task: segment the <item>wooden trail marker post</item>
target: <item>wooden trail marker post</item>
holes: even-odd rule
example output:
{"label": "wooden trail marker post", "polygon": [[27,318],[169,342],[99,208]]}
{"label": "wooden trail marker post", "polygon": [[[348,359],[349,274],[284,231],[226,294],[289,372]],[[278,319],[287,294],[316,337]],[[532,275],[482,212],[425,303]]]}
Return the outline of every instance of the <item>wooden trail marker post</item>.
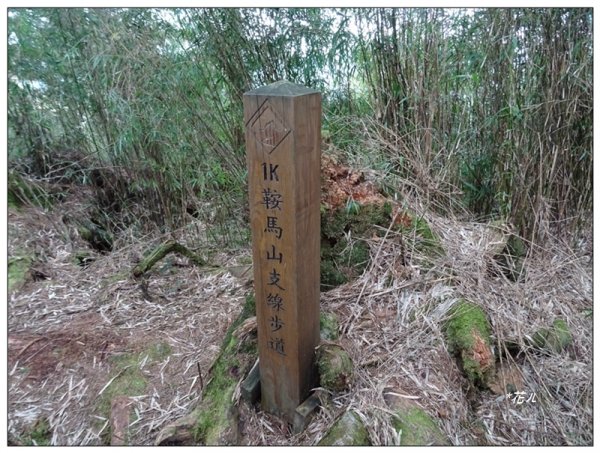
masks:
{"label": "wooden trail marker post", "polygon": [[249,189],[258,336],[261,401],[262,409],[293,422],[298,407],[306,398],[316,383],[315,349],[319,343],[320,215],[320,180],[321,96],[319,92],[290,82],[281,81],[244,93],[244,103]]}

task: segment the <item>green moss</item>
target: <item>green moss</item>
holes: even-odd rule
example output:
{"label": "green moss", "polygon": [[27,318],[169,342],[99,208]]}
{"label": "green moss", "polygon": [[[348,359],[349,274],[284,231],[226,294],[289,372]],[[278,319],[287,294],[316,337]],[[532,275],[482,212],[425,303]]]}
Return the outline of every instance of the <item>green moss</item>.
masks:
{"label": "green moss", "polygon": [[328,256],[328,257],[321,257],[320,274],[320,287],[322,291],[326,291],[334,287],[339,286],[347,282],[348,278],[337,268],[335,263],[332,257]]}
{"label": "green moss", "polygon": [[525,277],[524,259],[527,253],[527,247],[524,241],[516,235],[510,233],[505,246],[500,253],[494,256],[494,260],[497,262],[503,273],[506,277],[515,282],[520,281]]}
{"label": "green moss", "polygon": [[244,312],[244,316],[250,317],[255,315],[256,313],[256,308],[255,297],[254,293],[249,293],[251,294],[246,295],[245,301]]}
{"label": "green moss", "polygon": [[337,240],[350,230],[355,237],[364,236],[368,231],[372,230],[374,225],[377,225],[385,227],[389,226],[390,221],[391,205],[388,203],[381,205],[374,204],[364,205],[354,202],[351,208],[344,207],[329,211],[322,212],[321,219],[321,234],[323,238]]}
{"label": "green moss", "polygon": [[333,392],[340,392],[347,389],[353,372],[353,364],[351,359],[347,352],[342,347],[332,344],[321,344],[317,353],[317,364],[320,380],[320,386]]}
{"label": "green moss", "polygon": [[489,346],[489,339],[491,328],[485,312],[480,307],[461,298],[452,308],[449,313],[449,318],[445,325],[448,344],[450,352],[456,352],[459,350],[472,348],[474,344],[473,329],[480,334]]}
{"label": "green moss", "polygon": [[521,258],[525,257],[527,253],[527,247],[524,241],[518,236],[514,234],[511,234],[507,242],[507,251],[511,256]]}
{"label": "green moss", "polygon": [[[118,396],[134,396],[143,394],[148,384],[139,367],[141,354],[131,354],[128,353],[115,356],[110,359],[113,365],[113,370],[111,378],[114,378],[108,387],[105,388],[96,405],[96,409],[100,415],[108,419],[111,414],[111,405],[114,398]],[[111,434],[110,430],[105,430],[102,436],[103,444],[110,445]]]}
{"label": "green moss", "polygon": [[462,350],[460,356],[462,361],[462,365],[463,371],[472,383],[478,382],[483,382],[485,379],[485,374],[479,362],[478,362],[471,357],[468,350]]}
{"label": "green moss", "polygon": [[16,256],[14,257],[10,257],[8,261],[8,290],[9,292],[16,289],[25,283],[30,267],[32,263],[32,259],[27,256]]}
{"label": "green moss", "polygon": [[[126,353],[114,356],[110,360],[112,367],[111,379],[115,377],[108,387],[104,390],[97,403],[97,411],[106,418],[110,417],[111,411],[111,405],[114,398],[118,396],[136,396],[144,393],[147,386],[147,381],[144,375],[140,369],[140,364],[147,359],[147,364],[163,362],[172,352],[171,346],[166,342],[160,342],[151,345],[139,353]],[[110,431],[106,431],[103,437],[104,441],[107,445],[110,441]]]}
{"label": "green moss", "polygon": [[321,289],[326,290],[347,282],[357,277],[362,274],[369,263],[369,249],[367,243],[360,241],[355,241],[350,245],[345,238],[339,240],[333,248],[324,247],[321,252]]}
{"label": "green moss", "polygon": [[99,408],[101,413],[105,416],[109,416],[111,403],[113,398],[119,395],[130,396],[138,395],[143,393],[147,384],[146,380],[139,368],[140,358],[139,354],[123,354],[110,359],[114,366],[112,375],[116,377],[104,391],[101,397]]}
{"label": "green moss", "polygon": [[441,244],[439,237],[433,232],[425,219],[421,216],[419,216],[412,212],[408,211],[405,213],[411,220],[408,226],[401,224],[399,229],[409,240],[414,239],[414,246],[416,250],[433,258],[443,256],[445,252]]}
{"label": "green moss", "polygon": [[[444,327],[449,351],[460,357],[463,369],[468,379],[473,383],[485,383],[493,371],[494,360],[491,355],[490,338],[491,327],[483,309],[474,304],[461,299],[453,306]],[[483,341],[483,345],[478,343]]]}
{"label": "green moss", "polygon": [[38,419],[32,427],[24,433],[20,440],[24,445],[29,446],[47,446],[51,445],[52,432],[51,432],[49,423],[46,418]]}
{"label": "green moss", "polygon": [[339,337],[339,325],[338,320],[335,314],[329,313],[321,312],[320,317],[320,336],[322,340],[336,341]]}
{"label": "green moss", "polygon": [[159,343],[152,345],[144,351],[148,355],[150,360],[156,362],[161,362],[165,360],[168,356],[172,354],[172,349],[170,345],[166,342],[159,342]]}
{"label": "green moss", "polygon": [[547,349],[559,353],[568,347],[573,341],[572,335],[565,321],[561,319],[556,319],[553,323],[552,327],[548,328],[541,328],[533,335],[532,339],[535,346],[541,349]]}
{"label": "green moss", "polygon": [[405,446],[447,445],[451,444],[449,440],[443,433],[433,418],[428,415],[423,409],[413,406],[397,412],[393,418],[392,423],[394,427],[400,434],[400,445]]}
{"label": "green moss", "polygon": [[95,259],[91,251],[87,250],[79,250],[73,253],[72,262],[77,265],[83,267],[87,267]]}
{"label": "green moss", "polygon": [[350,267],[354,267],[357,273],[361,274],[367,266],[369,261],[369,246],[364,242],[360,241],[356,241],[350,247],[346,246],[340,253],[340,259],[343,264]]}
{"label": "green moss", "polygon": [[92,248],[99,251],[108,251],[112,250],[113,244],[113,238],[111,234],[102,227],[90,220],[84,220],[79,223],[77,229],[79,234],[82,239],[89,243]]}
{"label": "green moss", "polygon": [[229,371],[233,367],[238,366],[236,361],[231,362],[226,366],[224,365],[225,361],[220,358],[221,363],[217,364],[213,369],[212,379],[210,385],[203,396],[203,407],[199,414],[198,420],[194,430],[194,436],[196,441],[201,444],[208,445],[216,445],[220,443],[220,438],[222,434],[229,426],[229,414],[233,392],[238,381],[233,379]]}
{"label": "green moss", "polygon": [[[231,425],[232,396],[238,381],[242,366],[238,352],[242,349],[233,333],[242,322],[255,314],[255,298],[253,294],[249,294],[246,298],[245,304],[241,314],[228,330],[223,341],[220,354],[212,368],[211,379],[204,392],[201,407],[197,410],[198,416],[194,429],[194,438],[197,443],[205,445],[217,445],[222,443],[222,438]],[[256,355],[256,344],[250,351],[252,358],[246,365],[253,361]]]}
{"label": "green moss", "polygon": [[9,209],[19,209],[19,208],[22,204],[15,194],[11,191],[8,191],[8,205],[7,205]]}
{"label": "green moss", "polygon": [[352,238],[370,237],[376,225],[388,228],[391,218],[391,205],[387,203],[380,205],[361,205],[353,201],[352,204],[332,211],[322,211],[321,220],[321,290],[327,290],[347,282],[359,276],[369,264],[369,247],[365,242],[358,240],[349,243],[346,236],[349,232]]}
{"label": "green moss", "polygon": [[253,261],[252,259],[252,255],[244,255],[239,258],[239,264],[242,265],[252,265]]}
{"label": "green moss", "polygon": [[[389,228],[392,218],[392,205],[387,202],[381,205],[373,204],[361,205],[353,201],[345,206],[331,211],[321,211],[321,287],[324,291],[340,285],[360,276],[369,265],[370,257],[368,244],[359,239],[369,237],[385,228]],[[401,224],[395,228],[403,233],[409,242],[408,247],[412,247],[433,258],[444,255],[444,251],[439,238],[432,230],[425,219],[407,211],[406,216],[411,219],[409,225]],[[354,239],[358,239],[349,244],[347,239],[348,235]]]}
{"label": "green moss", "polygon": [[359,416],[354,411],[348,411],[336,421],[326,435],[318,444],[320,446],[360,446],[371,445],[368,432]]}

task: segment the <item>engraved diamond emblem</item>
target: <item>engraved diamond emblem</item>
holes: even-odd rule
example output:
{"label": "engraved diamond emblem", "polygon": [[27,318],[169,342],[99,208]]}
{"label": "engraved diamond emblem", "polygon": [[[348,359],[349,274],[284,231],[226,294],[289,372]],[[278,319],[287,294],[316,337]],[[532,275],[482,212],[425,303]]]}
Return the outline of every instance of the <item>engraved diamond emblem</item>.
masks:
{"label": "engraved diamond emblem", "polygon": [[275,150],[282,141],[286,138],[290,131],[285,125],[283,121],[276,114],[267,100],[254,115],[250,122],[250,127],[257,142],[270,154]]}

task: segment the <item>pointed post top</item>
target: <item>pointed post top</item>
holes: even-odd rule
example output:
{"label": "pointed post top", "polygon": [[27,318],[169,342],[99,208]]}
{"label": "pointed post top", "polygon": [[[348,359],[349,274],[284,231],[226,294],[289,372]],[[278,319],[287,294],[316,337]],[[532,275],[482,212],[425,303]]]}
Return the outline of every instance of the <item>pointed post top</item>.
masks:
{"label": "pointed post top", "polygon": [[299,96],[308,94],[319,93],[319,91],[300,85],[288,81],[282,80],[244,93],[244,95],[273,96]]}

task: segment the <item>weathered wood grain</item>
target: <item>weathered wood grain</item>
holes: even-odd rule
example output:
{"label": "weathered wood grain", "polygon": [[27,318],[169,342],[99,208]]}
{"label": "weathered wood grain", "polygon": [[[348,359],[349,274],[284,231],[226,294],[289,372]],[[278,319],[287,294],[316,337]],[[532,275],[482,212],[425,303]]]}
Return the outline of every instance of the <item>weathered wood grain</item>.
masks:
{"label": "weathered wood grain", "polygon": [[321,96],[319,92],[287,82],[279,82],[245,93],[244,101],[249,189],[260,365],[262,409],[292,420],[296,407],[302,403],[316,382],[315,349],[319,341],[320,191]]}

